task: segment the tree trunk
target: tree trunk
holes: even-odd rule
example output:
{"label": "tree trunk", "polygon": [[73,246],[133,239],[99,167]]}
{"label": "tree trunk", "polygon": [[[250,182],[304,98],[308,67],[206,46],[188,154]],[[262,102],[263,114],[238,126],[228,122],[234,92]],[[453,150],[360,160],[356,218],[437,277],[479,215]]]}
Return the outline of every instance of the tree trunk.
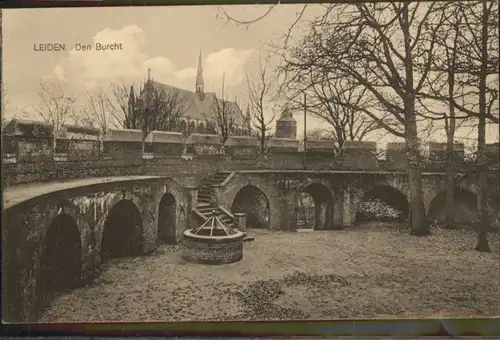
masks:
{"label": "tree trunk", "polygon": [[410,203],[410,217],[411,235],[418,236],[425,236],[430,235],[429,225],[426,216],[425,208],[423,200],[422,179],[420,168],[420,155],[418,143],[416,121],[414,121],[407,123],[406,134],[406,141],[408,152],[408,171],[409,181]]}
{"label": "tree trunk", "polygon": [[[454,214],[455,216],[454,199],[454,177],[455,173],[454,154],[454,140],[456,125],[454,99],[454,60],[450,60],[453,64],[448,73],[449,108],[450,112],[449,117],[449,122],[446,133],[447,135],[447,157],[446,180],[446,215],[445,228],[454,230],[455,226]],[[455,57],[455,51],[454,49],[453,58]]]}
{"label": "tree trunk", "polygon": [[482,3],[483,10],[482,21],[481,48],[481,66],[479,84],[479,112],[478,135],[477,166],[478,164],[478,193],[477,197],[478,219],[478,236],[476,250],[482,252],[491,252],[488,241],[488,237],[489,221],[487,207],[487,189],[488,191],[487,164],[484,153],[485,143],[486,89],[488,54],[488,47],[487,43],[488,37],[488,18],[487,1],[483,0]]}
{"label": "tree trunk", "polygon": [[265,132],[265,126],[261,126],[261,137],[260,135],[261,152],[263,154],[265,154],[266,145],[265,144],[266,141],[265,140],[266,135]]}
{"label": "tree trunk", "polygon": [[411,235],[418,236],[426,236],[430,234],[429,225],[426,216],[425,207],[423,201],[422,181],[420,169],[420,162],[421,160],[419,148],[417,123],[415,112],[415,97],[413,80],[413,65],[410,29],[408,9],[409,4],[407,1],[402,12],[403,18],[402,32],[403,30],[405,49],[405,64],[406,82],[404,92],[405,124],[405,139],[407,148],[410,203],[410,215]]}
{"label": "tree trunk", "polygon": [[455,227],[454,214],[455,216],[454,205],[454,175],[455,173],[453,161],[453,141],[451,144],[451,151],[450,149],[449,140],[447,147],[448,157],[446,173],[446,215],[445,228],[450,229],[454,229]]}

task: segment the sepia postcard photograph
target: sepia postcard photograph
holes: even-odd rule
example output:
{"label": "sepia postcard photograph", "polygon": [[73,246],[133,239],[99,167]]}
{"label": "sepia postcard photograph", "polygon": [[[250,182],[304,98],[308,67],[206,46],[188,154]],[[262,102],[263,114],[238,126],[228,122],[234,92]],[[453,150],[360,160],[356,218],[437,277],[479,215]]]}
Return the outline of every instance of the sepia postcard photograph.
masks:
{"label": "sepia postcard photograph", "polygon": [[499,2],[479,1],[376,2],[132,7],[2,9],[1,15],[2,73],[2,322],[19,323],[141,322],[395,319],[500,317],[499,100]]}

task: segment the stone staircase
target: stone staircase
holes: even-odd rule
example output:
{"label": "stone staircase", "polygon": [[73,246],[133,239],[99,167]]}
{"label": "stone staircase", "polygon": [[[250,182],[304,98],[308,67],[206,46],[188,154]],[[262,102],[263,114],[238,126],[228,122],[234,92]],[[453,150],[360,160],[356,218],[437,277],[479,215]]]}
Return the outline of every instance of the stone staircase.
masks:
{"label": "stone staircase", "polygon": [[207,218],[211,216],[213,210],[215,210],[217,218],[223,223],[229,227],[236,228],[233,218],[226,213],[221,209],[212,203],[211,198],[213,191],[211,185],[221,184],[232,172],[218,172],[213,175],[203,180],[198,188],[198,196],[196,208],[199,212],[206,216]]}

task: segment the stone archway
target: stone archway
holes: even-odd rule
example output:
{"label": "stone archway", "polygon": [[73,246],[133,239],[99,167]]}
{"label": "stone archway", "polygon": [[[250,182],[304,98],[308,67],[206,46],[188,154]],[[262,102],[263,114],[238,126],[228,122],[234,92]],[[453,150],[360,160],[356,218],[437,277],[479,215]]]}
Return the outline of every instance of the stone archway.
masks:
{"label": "stone archway", "polygon": [[358,202],[356,214],[356,222],[375,221],[392,221],[403,222],[409,218],[409,203],[407,197],[400,190],[388,185],[377,185],[365,193],[362,199]]}
{"label": "stone archway", "polygon": [[109,212],[104,223],[101,245],[101,260],[104,262],[112,258],[137,255],[141,253],[144,247],[143,226],[142,216],[139,210],[132,200],[122,199],[115,204]]}
{"label": "stone archway", "polygon": [[330,229],[333,221],[333,196],[328,187],[320,183],[310,183],[301,189],[297,201],[297,227],[300,228],[302,227],[311,228],[318,230]]}
{"label": "stone archway", "polygon": [[81,236],[76,221],[70,215],[62,213],[54,218],[46,232],[44,244],[40,260],[40,266],[37,277],[36,309],[39,310],[43,308],[46,300],[50,300],[53,294],[69,289],[75,288],[80,282],[82,267],[82,257]]}
{"label": "stone archway", "polygon": [[270,204],[268,198],[260,189],[255,186],[248,184],[238,191],[232,203],[231,208],[232,213],[246,213],[246,222],[247,228],[262,228],[269,229],[271,224]]}
{"label": "stone archway", "polygon": [[[454,220],[456,225],[471,225],[477,222],[477,195],[474,193],[468,190],[460,188],[454,188]],[[446,220],[446,191],[442,191],[434,197],[429,205],[428,212],[428,216],[429,220],[442,223]]]}
{"label": "stone archway", "polygon": [[177,244],[176,235],[176,221],[177,203],[175,198],[173,194],[169,193],[165,193],[160,201],[158,215],[158,240],[166,244]]}

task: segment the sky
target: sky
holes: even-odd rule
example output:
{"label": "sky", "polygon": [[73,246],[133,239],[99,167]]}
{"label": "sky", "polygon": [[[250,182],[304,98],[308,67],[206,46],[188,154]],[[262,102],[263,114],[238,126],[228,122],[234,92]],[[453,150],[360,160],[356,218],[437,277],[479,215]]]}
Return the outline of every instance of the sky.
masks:
{"label": "sky", "polygon": [[[67,91],[74,94],[81,94],[100,87],[107,87],[116,83],[146,80],[149,68],[153,80],[194,91],[197,64],[200,51],[203,59],[205,91],[220,93],[224,73],[225,92],[229,99],[235,98],[243,108],[248,101],[245,73],[254,75],[257,69],[256,60],[270,51],[269,44],[279,44],[304,5],[277,5],[270,13],[257,23],[246,26],[237,25],[224,19],[218,6],[159,7],[16,9],[3,9],[3,79],[6,90],[5,118],[10,118],[14,116],[30,119],[39,119],[31,108],[36,101],[40,81],[52,79],[63,82]],[[240,20],[249,20],[260,16],[268,10],[268,5],[223,6],[230,15]],[[92,44],[97,43],[122,43],[122,51],[74,51],[75,44]],[[56,51],[46,52],[34,51],[34,46],[42,43],[61,43],[66,45],[68,51]],[[309,5],[302,20],[308,20],[323,12],[322,5]],[[324,123],[308,116],[307,126],[309,130],[324,128]],[[303,135],[303,115],[299,111],[295,116],[298,122],[298,135]],[[301,38],[305,31],[301,25],[292,34],[292,42]],[[390,141],[390,137],[386,137],[378,142]],[[278,62],[274,58],[271,67]]]}
{"label": "sky", "polygon": [[[224,73],[225,93],[230,99],[236,98],[242,106],[246,106],[247,97],[246,72],[252,75],[259,55],[264,56],[269,52],[269,44],[278,42],[287,28],[291,25],[302,6],[290,5],[274,10],[257,24],[246,27],[229,23],[221,17],[221,10],[216,6],[109,8],[27,9],[4,10],[3,18],[4,70],[3,76],[7,92],[6,117],[26,113],[37,99],[37,93],[41,79],[53,78],[63,81],[68,92],[81,93],[112,82],[144,80],[151,68],[151,76],[157,81],[194,91],[196,71],[200,50],[203,60],[205,91],[220,93]],[[122,43],[123,51],[93,51],[35,52],[32,45],[43,43],[63,43],[71,50],[75,44],[91,44],[96,42],[105,43]],[[269,6],[225,6],[226,11],[233,16],[244,20],[260,16],[268,10]],[[35,114],[29,113],[30,118],[36,118]]]}

